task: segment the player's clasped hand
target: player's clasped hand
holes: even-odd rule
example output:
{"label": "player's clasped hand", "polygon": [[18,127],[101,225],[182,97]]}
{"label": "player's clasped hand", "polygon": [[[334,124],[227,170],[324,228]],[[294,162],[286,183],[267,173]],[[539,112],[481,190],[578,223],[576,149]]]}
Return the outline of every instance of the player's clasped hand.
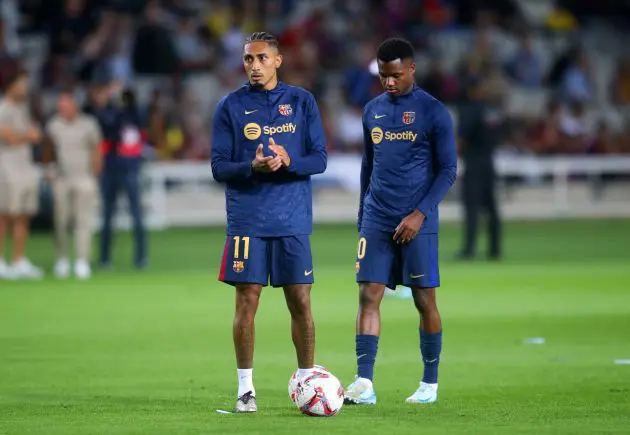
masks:
{"label": "player's clasped hand", "polygon": [[291,160],[288,153],[284,147],[275,143],[274,139],[271,136],[269,139],[269,147],[281,160],[284,167],[289,167]]}
{"label": "player's clasped hand", "polygon": [[414,210],[412,213],[405,217],[397,227],[393,236],[393,240],[398,243],[407,243],[414,239],[419,231],[421,227],[425,217],[425,215],[418,210]]}
{"label": "player's clasped hand", "polygon": [[281,158],[278,156],[264,156],[263,151],[263,145],[260,143],[257,149],[255,158],[252,162],[252,168],[256,171],[260,172],[269,173],[274,172],[281,168],[282,164]]}

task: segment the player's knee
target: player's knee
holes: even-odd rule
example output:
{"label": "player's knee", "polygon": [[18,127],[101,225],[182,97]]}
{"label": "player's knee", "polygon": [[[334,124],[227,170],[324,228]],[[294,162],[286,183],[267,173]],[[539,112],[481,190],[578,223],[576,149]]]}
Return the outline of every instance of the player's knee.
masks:
{"label": "player's knee", "polygon": [[380,284],[368,283],[364,283],[360,285],[359,296],[359,302],[361,310],[378,310],[381,301],[384,293],[384,286]]}
{"label": "player's knee", "polygon": [[255,285],[246,285],[244,286],[238,286],[236,290],[236,308],[238,312],[245,313],[250,313],[255,312],[258,306],[260,295],[260,290],[259,286]]}
{"label": "player's knee", "polygon": [[290,312],[293,317],[303,317],[311,314],[311,307],[310,293],[311,285],[301,285],[299,286],[292,286],[286,289],[285,290],[287,304]]}
{"label": "player's knee", "polygon": [[437,305],[435,295],[435,288],[414,288],[413,293],[414,303],[417,309],[422,313],[437,311]]}

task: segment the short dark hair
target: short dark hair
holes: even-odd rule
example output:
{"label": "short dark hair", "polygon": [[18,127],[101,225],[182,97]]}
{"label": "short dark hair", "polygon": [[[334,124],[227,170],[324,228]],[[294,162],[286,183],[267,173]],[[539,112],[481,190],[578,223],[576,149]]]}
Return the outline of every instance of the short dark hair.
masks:
{"label": "short dark hair", "polygon": [[254,42],[259,41],[264,42],[273,47],[278,48],[279,44],[278,38],[274,35],[268,32],[253,32],[250,36],[246,38],[244,45]]}
{"label": "short dark hair", "polygon": [[378,48],[377,53],[377,59],[383,62],[390,62],[399,59],[401,60],[414,58],[414,48],[410,42],[401,38],[389,38],[382,42]]}

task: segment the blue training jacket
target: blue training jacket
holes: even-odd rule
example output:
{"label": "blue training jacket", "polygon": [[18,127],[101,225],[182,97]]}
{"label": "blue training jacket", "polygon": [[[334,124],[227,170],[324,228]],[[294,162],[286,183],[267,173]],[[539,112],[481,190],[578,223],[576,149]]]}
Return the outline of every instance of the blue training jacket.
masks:
{"label": "blue training jacket", "polygon": [[[312,230],[312,190],[310,176],[325,171],[327,163],[326,142],[320,114],[313,95],[304,89],[279,82],[275,88],[267,91],[257,89],[247,84],[226,96],[219,103],[213,120],[211,160],[212,173],[215,180],[226,184],[227,234],[232,235],[260,237],[276,237],[311,234]],[[265,156],[274,154],[268,149],[269,137],[286,149],[291,159],[290,166],[269,174],[253,172],[251,164],[258,146],[263,143]]]}
{"label": "blue training jacket", "polygon": [[426,217],[419,232],[429,234],[438,232],[438,206],[456,179],[457,159],[454,131],[450,114],[441,102],[414,85],[412,90],[407,94],[397,97],[384,93],[372,100],[365,106],[363,117],[364,139],[364,151],[361,174],[361,191],[358,222],[358,227],[393,232],[403,218],[418,208]]}

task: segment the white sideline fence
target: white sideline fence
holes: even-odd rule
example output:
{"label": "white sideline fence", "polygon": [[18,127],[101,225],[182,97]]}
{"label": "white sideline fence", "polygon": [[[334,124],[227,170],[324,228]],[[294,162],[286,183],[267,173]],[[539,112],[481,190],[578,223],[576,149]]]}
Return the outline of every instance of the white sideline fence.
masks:
{"label": "white sideline fence", "polygon": [[[580,156],[547,157],[501,156],[495,160],[500,184],[498,194],[501,213],[505,219],[604,218],[630,218],[630,156]],[[212,176],[209,162],[169,162],[165,163],[146,163],[144,170],[144,206],[147,225],[153,229],[188,226],[225,225],[225,203],[223,185],[216,183]],[[348,223],[356,221],[361,157],[353,155],[334,155],[329,157],[328,167],[325,173],[313,177],[314,191],[314,222]],[[441,221],[461,220],[462,212],[458,198],[461,179],[457,181],[454,190],[440,206]],[[126,205],[120,204],[116,224],[118,228],[130,228],[130,221]],[[603,176],[617,175],[602,181]],[[460,175],[464,167],[460,164]]]}

